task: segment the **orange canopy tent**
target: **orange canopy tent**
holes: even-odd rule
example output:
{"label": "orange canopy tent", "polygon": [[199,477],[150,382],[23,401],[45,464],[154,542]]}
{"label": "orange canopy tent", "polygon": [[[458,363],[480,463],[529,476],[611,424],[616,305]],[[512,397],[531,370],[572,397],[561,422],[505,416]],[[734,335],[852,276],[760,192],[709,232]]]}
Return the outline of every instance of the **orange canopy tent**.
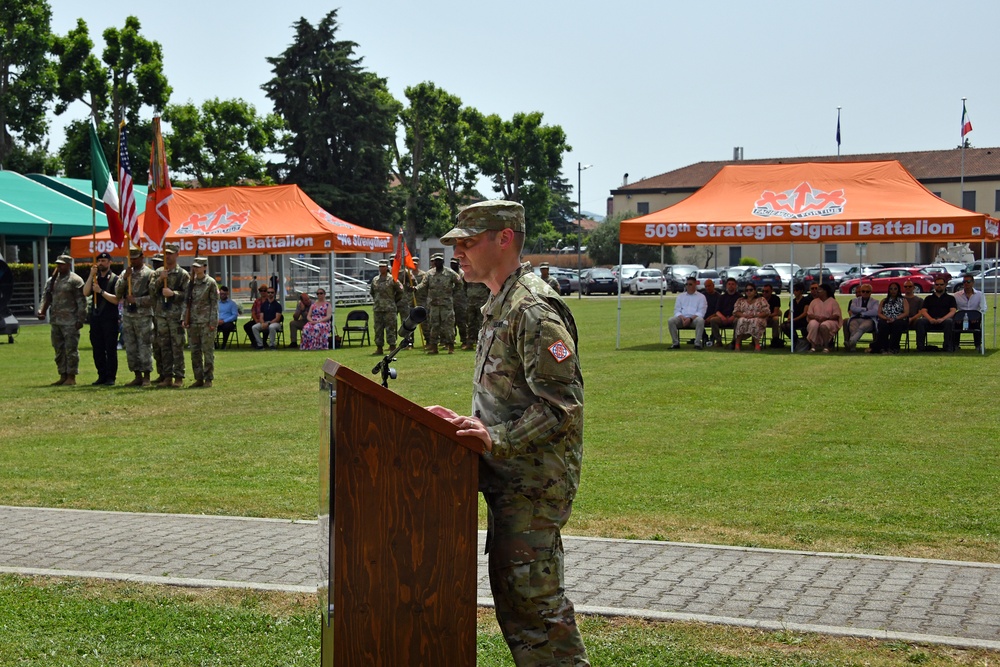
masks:
{"label": "orange canopy tent", "polygon": [[[169,204],[171,223],[165,241],[178,243],[183,255],[249,255],[253,254],[391,252],[393,248],[392,234],[367,229],[342,220],[328,213],[312,200],[296,185],[232,187],[185,190],[176,189]],[[125,256],[125,249],[114,245],[106,228],[94,238],[90,235],[72,238],[70,251],[73,257],[84,258],[105,251],[118,256]],[[158,252],[162,248],[145,236],[140,244],[149,252]]]}
{"label": "orange canopy tent", "polygon": [[620,228],[621,244],[674,245],[720,244],[884,242],[943,242],[976,241],[998,238],[998,222],[987,215],[959,208],[933,195],[896,161],[725,166],[696,193],[674,205],[646,215],[622,221]]}

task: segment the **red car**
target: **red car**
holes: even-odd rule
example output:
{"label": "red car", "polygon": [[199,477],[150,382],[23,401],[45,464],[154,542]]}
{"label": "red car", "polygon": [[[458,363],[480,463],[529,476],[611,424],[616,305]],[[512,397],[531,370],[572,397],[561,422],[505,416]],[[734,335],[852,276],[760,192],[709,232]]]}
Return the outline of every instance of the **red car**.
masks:
{"label": "red car", "polygon": [[898,282],[901,288],[904,282],[908,279],[914,284],[914,293],[924,292],[929,293],[933,291],[934,274],[922,268],[906,267],[897,267],[880,269],[869,275],[849,280],[840,285],[840,293],[845,294],[856,294],[860,283],[871,284],[873,293],[887,293],[889,283]]}

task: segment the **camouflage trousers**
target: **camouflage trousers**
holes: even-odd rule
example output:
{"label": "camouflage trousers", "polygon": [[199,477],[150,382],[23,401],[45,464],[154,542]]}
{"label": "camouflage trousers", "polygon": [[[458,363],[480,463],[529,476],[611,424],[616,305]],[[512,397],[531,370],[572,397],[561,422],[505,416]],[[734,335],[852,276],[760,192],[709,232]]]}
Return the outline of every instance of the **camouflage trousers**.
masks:
{"label": "camouflage trousers", "polygon": [[153,321],[151,317],[142,315],[130,316],[127,312],[123,320],[123,335],[127,359],[127,364],[130,371],[137,373],[152,372],[152,337]]}
{"label": "camouflage trousers", "polygon": [[574,607],[564,593],[564,555],[560,530],[569,514],[570,502],[553,514],[542,510],[529,517],[511,514],[510,509],[523,503],[509,503],[504,494],[483,492],[489,508],[489,530],[487,540],[490,583],[498,622],[517,667],[589,667],[586,649],[576,623]]}
{"label": "camouflage trousers", "polygon": [[395,346],[397,334],[396,319],[396,310],[390,310],[376,309],[374,312],[374,337],[376,348],[382,348],[385,341],[391,347]]}
{"label": "camouflage trousers", "polygon": [[472,340],[469,334],[469,328],[468,307],[467,303],[463,304],[456,304],[454,311],[454,318],[460,340],[463,345]]}
{"label": "camouflage trousers", "polygon": [[188,330],[191,348],[191,358],[192,370],[195,380],[209,380],[214,381],[214,345],[216,334],[214,329],[210,330],[208,323],[202,324],[192,324]]}
{"label": "camouflage trousers", "polygon": [[63,325],[51,324],[50,339],[55,352],[55,361],[60,375],[77,375],[79,368],[79,353],[78,349],[80,336],[80,331],[75,324]]}
{"label": "camouflage trousers", "polygon": [[440,306],[430,306],[427,322],[428,326],[428,331],[427,342],[431,345],[440,345],[453,346],[455,337],[455,327],[454,308],[451,304]]}
{"label": "camouflage trousers", "polygon": [[153,317],[153,329],[151,335],[151,341],[152,357],[156,372],[157,375],[162,377],[164,375],[163,366],[163,359],[161,343],[156,327],[156,319]]}
{"label": "camouflage trousers", "polygon": [[170,376],[183,378],[185,374],[184,348],[185,344],[185,333],[180,320],[173,317],[155,317],[156,337],[159,343],[162,366],[160,370],[164,376]]}
{"label": "camouflage trousers", "polygon": [[483,317],[480,307],[470,306],[467,311],[468,315],[468,321],[467,325],[468,331],[468,341],[474,344],[478,343],[479,334],[482,326]]}

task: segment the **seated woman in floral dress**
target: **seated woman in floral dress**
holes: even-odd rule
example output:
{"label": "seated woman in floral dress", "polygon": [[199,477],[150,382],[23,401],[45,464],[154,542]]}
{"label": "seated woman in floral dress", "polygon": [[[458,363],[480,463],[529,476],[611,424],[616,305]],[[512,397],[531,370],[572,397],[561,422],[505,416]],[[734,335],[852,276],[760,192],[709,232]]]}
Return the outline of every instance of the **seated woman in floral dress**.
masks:
{"label": "seated woman in floral dress", "polygon": [[887,296],[879,305],[876,340],[872,347],[868,348],[868,352],[880,352],[884,354],[894,354],[899,353],[901,336],[907,332],[909,325],[909,310],[907,301],[901,294],[901,288],[899,282],[891,282],[887,288],[888,292]]}
{"label": "seated woman in floral dress", "polygon": [[741,347],[741,341],[747,337],[751,337],[755,351],[760,351],[761,338],[765,330],[771,311],[768,301],[763,297],[757,294],[756,287],[752,284],[747,284],[745,288],[745,296],[738,299],[734,307],[733,314],[736,319],[736,324],[734,330],[734,349],[738,351]]}
{"label": "seated woman in floral dress", "polygon": [[320,288],[317,292],[317,298],[310,307],[307,319],[307,323],[303,326],[301,334],[302,338],[300,350],[324,350],[329,349],[329,340],[332,333],[332,312],[331,305],[326,299],[326,291]]}

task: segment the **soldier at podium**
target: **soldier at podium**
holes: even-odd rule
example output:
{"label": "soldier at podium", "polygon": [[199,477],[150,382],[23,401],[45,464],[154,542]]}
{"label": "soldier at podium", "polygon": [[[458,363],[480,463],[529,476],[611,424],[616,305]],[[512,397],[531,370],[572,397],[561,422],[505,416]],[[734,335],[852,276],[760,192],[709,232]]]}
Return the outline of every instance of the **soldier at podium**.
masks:
{"label": "soldier at podium", "polygon": [[463,416],[437,405],[428,410],[458,426],[458,434],[479,437],[487,448],[480,461],[480,487],[489,508],[488,545],[490,582],[498,621],[517,666],[590,666],[572,606],[564,592],[564,555],[560,532],[569,517],[579,483],[582,454],[583,412],[583,380],[577,352],[577,329],[571,313],[559,296],[520,261],[525,229],[523,206],[510,201],[488,201],[469,206],[458,213],[456,226],[440,242],[452,246],[468,281],[487,284],[491,293],[484,310],[474,374],[472,416]]}

